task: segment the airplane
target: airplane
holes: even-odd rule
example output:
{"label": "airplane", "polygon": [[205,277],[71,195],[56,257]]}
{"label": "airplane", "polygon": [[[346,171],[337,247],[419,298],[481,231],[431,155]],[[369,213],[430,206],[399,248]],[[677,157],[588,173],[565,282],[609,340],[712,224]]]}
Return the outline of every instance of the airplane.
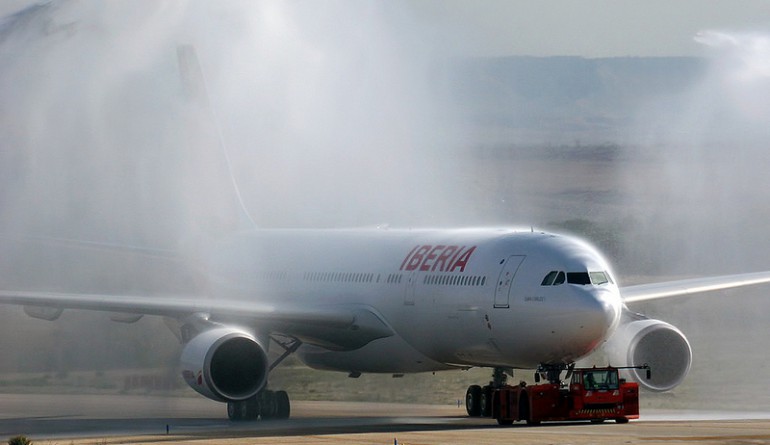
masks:
{"label": "airplane", "polygon": [[[291,404],[285,391],[266,390],[269,372],[291,353],[312,368],[347,372],[352,378],[364,373],[410,373],[481,367],[493,368],[493,381],[482,388],[475,384],[467,389],[466,404],[469,414],[478,412],[485,393],[504,382],[513,369],[537,369],[539,374],[555,381],[578,360],[602,347],[614,366],[650,365],[654,374],[649,381],[632,369],[627,376],[651,390],[664,391],[677,387],[691,368],[692,350],[684,334],[671,324],[632,312],[627,305],[637,302],[770,282],[770,272],[763,272],[621,287],[607,260],[590,244],[574,237],[538,231],[505,228],[432,229],[410,230],[380,229],[255,229],[234,233],[215,245],[200,271],[205,277],[209,294],[203,298],[181,295],[92,294],[0,289],[0,303],[22,305],[29,316],[54,321],[66,308],[110,312],[116,321],[134,322],[144,315],[162,316],[184,345],[181,354],[181,375],[190,387],[207,398],[227,403],[228,417],[233,420],[288,418]],[[267,358],[271,343],[284,350],[273,362]]]}
{"label": "airplane", "polygon": [[[465,391],[468,415],[476,414],[493,387],[504,385],[514,369],[537,369],[537,374],[555,382],[579,360],[601,348],[614,366],[648,365],[654,370],[650,380],[638,370],[627,370],[627,377],[654,391],[667,391],[679,385],[691,367],[692,351],[684,334],[671,324],[633,312],[627,305],[645,301],[770,282],[770,271],[621,287],[608,261],[591,244],[571,236],[517,228],[413,229],[257,229],[242,201],[193,46],[178,47],[180,73],[192,99],[214,125],[209,131],[220,146],[216,160],[232,194],[223,198],[225,219],[238,222],[232,226],[217,220],[213,225],[233,227],[218,239],[197,249],[200,258],[158,249],[74,240],[24,236],[0,235],[1,264],[0,304],[22,305],[28,316],[54,322],[65,309],[103,311],[115,322],[132,323],[146,315],[161,316],[183,346],[180,359],[182,377],[191,388],[207,398],[227,404],[227,416],[232,420],[288,418],[292,409],[286,391],[266,389],[270,371],[292,354],[312,368],[341,371],[355,378],[363,373],[399,374],[485,367],[493,369],[493,381],[483,387],[474,384]],[[122,283],[105,282],[109,292],[52,282],[46,274],[32,275],[35,286],[13,280],[31,260],[14,269],[14,254],[32,252],[63,277],[72,263],[102,265],[105,251],[127,264],[146,263],[164,270],[169,263],[179,264],[197,284],[185,292],[153,289],[138,293],[120,292]],[[74,275],[98,274],[82,265]],[[271,346],[284,351],[271,362]]]}

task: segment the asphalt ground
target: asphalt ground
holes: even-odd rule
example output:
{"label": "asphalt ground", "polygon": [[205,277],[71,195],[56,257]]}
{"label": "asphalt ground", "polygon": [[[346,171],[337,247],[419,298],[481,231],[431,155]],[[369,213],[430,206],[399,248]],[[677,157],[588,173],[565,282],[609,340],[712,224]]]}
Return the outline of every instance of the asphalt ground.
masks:
{"label": "asphalt ground", "polygon": [[148,444],[161,442],[165,444],[317,444],[322,443],[397,444],[614,444],[618,443],[669,444],[770,444],[770,413],[761,412],[667,411],[642,412],[642,419],[622,426],[609,421],[603,424],[548,423],[533,428],[519,423],[509,427],[500,427],[488,419],[472,419],[465,417],[462,407],[450,406],[347,402],[293,401],[292,419],[282,421],[229,422],[226,418],[223,405],[200,398],[180,397],[94,395],[33,395],[1,394],[0,399],[0,440],[21,434],[40,444]]}

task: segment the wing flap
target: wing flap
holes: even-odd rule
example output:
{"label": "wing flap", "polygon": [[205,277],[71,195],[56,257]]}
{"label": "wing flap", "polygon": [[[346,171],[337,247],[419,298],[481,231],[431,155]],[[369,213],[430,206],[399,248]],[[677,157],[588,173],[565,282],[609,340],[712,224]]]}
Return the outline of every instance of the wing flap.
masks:
{"label": "wing flap", "polygon": [[632,303],[672,297],[690,295],[726,289],[761,284],[770,282],[770,271],[766,272],[761,272],[682,280],[640,285],[624,287],[620,289],[621,294],[625,303]]}

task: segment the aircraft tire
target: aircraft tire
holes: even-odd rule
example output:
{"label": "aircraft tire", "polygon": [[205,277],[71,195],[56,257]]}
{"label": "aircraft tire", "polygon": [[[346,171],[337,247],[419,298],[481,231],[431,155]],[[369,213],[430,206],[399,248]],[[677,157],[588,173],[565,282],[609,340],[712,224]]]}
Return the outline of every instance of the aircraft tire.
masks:
{"label": "aircraft tire", "polygon": [[227,414],[230,421],[240,421],[244,420],[245,414],[244,412],[245,404],[241,402],[227,402]]}
{"label": "aircraft tire", "polygon": [[262,420],[267,420],[272,419],[276,417],[276,407],[275,392],[268,390],[264,390],[259,396],[261,403],[261,416]]}
{"label": "aircraft tire", "polygon": [[481,387],[478,385],[472,385],[467,388],[466,394],[466,411],[470,417],[478,417],[481,413]]}
{"label": "aircraft tire", "polygon": [[519,418],[525,421],[527,425],[538,425],[541,423],[540,420],[532,420],[532,414],[530,409],[529,398],[527,392],[523,392],[519,400]]}
{"label": "aircraft tire", "polygon": [[481,390],[479,398],[480,412],[480,417],[491,417],[492,413],[492,386],[484,386]]}
{"label": "aircraft tire", "polygon": [[276,419],[285,419],[289,418],[290,414],[290,400],[288,394],[284,391],[276,391],[274,397],[276,408]]}
{"label": "aircraft tire", "polygon": [[257,397],[253,397],[245,401],[240,402],[243,406],[242,420],[255,420],[259,418],[261,405],[259,400]]}

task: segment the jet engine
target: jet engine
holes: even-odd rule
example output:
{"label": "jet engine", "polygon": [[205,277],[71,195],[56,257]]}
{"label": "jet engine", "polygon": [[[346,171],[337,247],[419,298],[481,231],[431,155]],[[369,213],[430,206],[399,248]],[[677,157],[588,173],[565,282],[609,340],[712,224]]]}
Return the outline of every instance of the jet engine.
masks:
{"label": "jet engine", "polygon": [[253,336],[241,330],[226,327],[206,331],[191,339],[185,346],[181,354],[182,375],[189,386],[205,397],[222,402],[246,400],[254,396],[265,386],[269,369],[268,357],[264,346]]}
{"label": "jet engine", "polygon": [[690,344],[682,332],[672,325],[663,321],[647,318],[638,314],[631,314],[627,312],[624,315],[620,325],[608,340],[604,348],[612,366],[637,366],[647,364],[651,367],[651,379],[646,379],[646,370],[636,369],[625,370],[625,376],[637,382],[642,386],[654,391],[668,391],[681,383],[689,371],[691,364],[692,354]]}

